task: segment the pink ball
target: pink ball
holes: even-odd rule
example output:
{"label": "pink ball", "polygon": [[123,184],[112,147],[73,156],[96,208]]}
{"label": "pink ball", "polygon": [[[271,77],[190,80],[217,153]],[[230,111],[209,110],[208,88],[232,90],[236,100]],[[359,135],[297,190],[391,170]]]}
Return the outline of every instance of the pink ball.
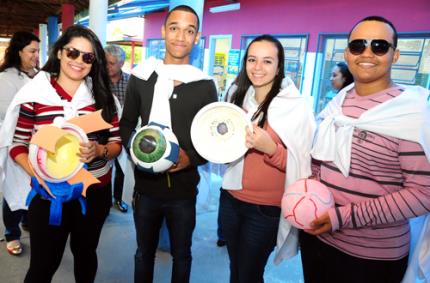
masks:
{"label": "pink ball", "polygon": [[282,199],[282,211],[285,218],[288,221],[297,228],[302,229],[311,229],[310,223],[332,207],[334,207],[334,200],[331,192],[325,185],[318,181],[311,179],[301,179],[288,187]]}

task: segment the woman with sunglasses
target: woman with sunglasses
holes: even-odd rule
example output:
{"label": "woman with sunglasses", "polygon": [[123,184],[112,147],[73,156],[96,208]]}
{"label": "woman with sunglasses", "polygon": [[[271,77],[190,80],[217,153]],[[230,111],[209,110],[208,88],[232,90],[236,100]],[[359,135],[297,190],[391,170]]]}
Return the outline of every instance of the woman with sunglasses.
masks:
{"label": "woman with sunglasses", "polygon": [[226,242],[230,261],[230,283],[253,283],[264,282],[264,270],[268,259],[276,244],[279,229],[278,244],[283,256],[285,237],[291,227],[281,217],[281,201],[285,188],[300,178],[307,178],[310,174],[310,150],[314,125],[314,117],[310,106],[289,78],[284,78],[284,50],[281,43],[271,35],[263,35],[255,38],[248,47],[244,56],[243,65],[228,100],[244,109],[253,120],[253,129],[247,129],[246,144],[249,150],[244,157],[230,164],[225,173],[223,179],[219,210],[221,229]]}
{"label": "woman with sunglasses", "polygon": [[[109,87],[109,79],[107,74],[105,54],[101,44],[96,35],[85,27],[76,25],[68,28],[53,46],[46,64],[34,79],[19,92],[8,111],[5,122],[7,127],[17,124],[13,131],[6,132],[14,137],[9,152],[10,157],[31,176],[32,172],[28,164],[28,145],[33,133],[44,125],[51,124],[56,117],[64,117],[65,120],[102,109],[102,118],[113,126],[111,129],[88,134],[89,143],[81,143],[80,160],[88,166],[87,170],[101,182],[90,186],[86,193],[86,215],[81,212],[80,200],[72,200],[63,204],[61,224],[57,226],[49,225],[49,219],[51,202],[38,194],[31,200],[28,213],[31,251],[30,266],[24,282],[50,282],[60,263],[67,240],[70,234],[70,246],[74,259],[74,272],[76,282],[94,282],[97,268],[97,257],[96,250],[103,224],[109,212],[111,204],[111,161],[120,153],[121,145],[118,129],[118,119],[114,99]],[[16,123],[9,122],[14,113],[18,114]]]}
{"label": "woman with sunglasses", "polygon": [[[5,116],[6,111],[13,98],[19,90],[22,87],[32,79],[38,70],[39,50],[39,38],[35,35],[29,32],[16,32],[12,37],[6,50],[3,62],[0,66],[0,126]],[[6,177],[3,184],[0,187],[3,187],[3,219],[5,230],[6,248],[9,254],[14,255],[18,255],[22,253],[22,245],[20,241],[21,233],[19,225],[21,221],[23,229],[27,228],[25,197],[29,190],[29,186],[17,186],[11,178]]]}

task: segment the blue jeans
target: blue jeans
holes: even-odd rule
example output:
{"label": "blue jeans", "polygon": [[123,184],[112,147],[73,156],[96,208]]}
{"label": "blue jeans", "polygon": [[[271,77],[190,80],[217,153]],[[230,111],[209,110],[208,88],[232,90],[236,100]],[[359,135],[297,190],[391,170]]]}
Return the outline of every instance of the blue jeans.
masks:
{"label": "blue jeans", "polygon": [[276,206],[260,205],[244,202],[234,198],[231,194],[222,189],[220,200],[220,211],[221,227],[224,238],[227,243],[227,248],[230,260],[230,283],[256,283],[264,282],[263,275],[268,258],[275,247],[281,209]]}
{"label": "blue jeans", "polygon": [[159,239],[159,234],[163,219],[166,219],[167,227],[169,232],[171,252],[173,259],[171,282],[178,283],[185,283],[189,282],[192,258],[191,254],[192,234],[195,227],[196,219],[196,198],[181,200],[172,200],[160,199],[151,197],[137,193],[134,194],[134,219],[136,231],[137,245],[137,250],[135,256],[135,273],[134,277],[136,283],[149,283],[153,281],[154,264],[156,251]]}
{"label": "blue jeans", "polygon": [[6,200],[7,199],[3,199],[3,205],[2,210],[3,208],[2,216],[3,214],[3,220],[5,228],[5,237],[7,242],[15,240],[19,240],[21,236],[21,230],[19,226],[20,222],[24,220],[26,220],[27,212],[26,210],[21,210],[23,209],[12,211],[11,210]]}

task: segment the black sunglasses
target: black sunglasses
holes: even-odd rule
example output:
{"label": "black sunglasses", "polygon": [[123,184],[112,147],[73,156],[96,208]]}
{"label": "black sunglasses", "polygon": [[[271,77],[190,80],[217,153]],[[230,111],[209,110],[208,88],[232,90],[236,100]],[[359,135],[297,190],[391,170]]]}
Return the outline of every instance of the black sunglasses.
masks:
{"label": "black sunglasses", "polygon": [[348,47],[350,52],[354,55],[359,55],[363,53],[365,51],[366,47],[370,46],[371,49],[374,54],[378,56],[382,56],[386,54],[389,50],[389,48],[391,48],[395,49],[394,45],[383,39],[356,39],[348,43]]}
{"label": "black sunglasses", "polygon": [[72,47],[65,47],[62,49],[66,51],[66,56],[71,59],[77,59],[80,55],[82,52],[82,61],[87,64],[92,64],[95,60],[95,54],[91,52],[84,52],[79,50]]}

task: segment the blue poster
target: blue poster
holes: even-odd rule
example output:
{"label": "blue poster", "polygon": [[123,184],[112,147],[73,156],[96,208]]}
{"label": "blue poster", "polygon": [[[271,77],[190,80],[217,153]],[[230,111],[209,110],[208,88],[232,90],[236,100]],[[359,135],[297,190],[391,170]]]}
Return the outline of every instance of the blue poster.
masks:
{"label": "blue poster", "polygon": [[228,58],[228,62],[227,71],[228,75],[236,75],[239,73],[240,59],[240,50],[236,49],[232,49],[230,50],[229,51]]}

